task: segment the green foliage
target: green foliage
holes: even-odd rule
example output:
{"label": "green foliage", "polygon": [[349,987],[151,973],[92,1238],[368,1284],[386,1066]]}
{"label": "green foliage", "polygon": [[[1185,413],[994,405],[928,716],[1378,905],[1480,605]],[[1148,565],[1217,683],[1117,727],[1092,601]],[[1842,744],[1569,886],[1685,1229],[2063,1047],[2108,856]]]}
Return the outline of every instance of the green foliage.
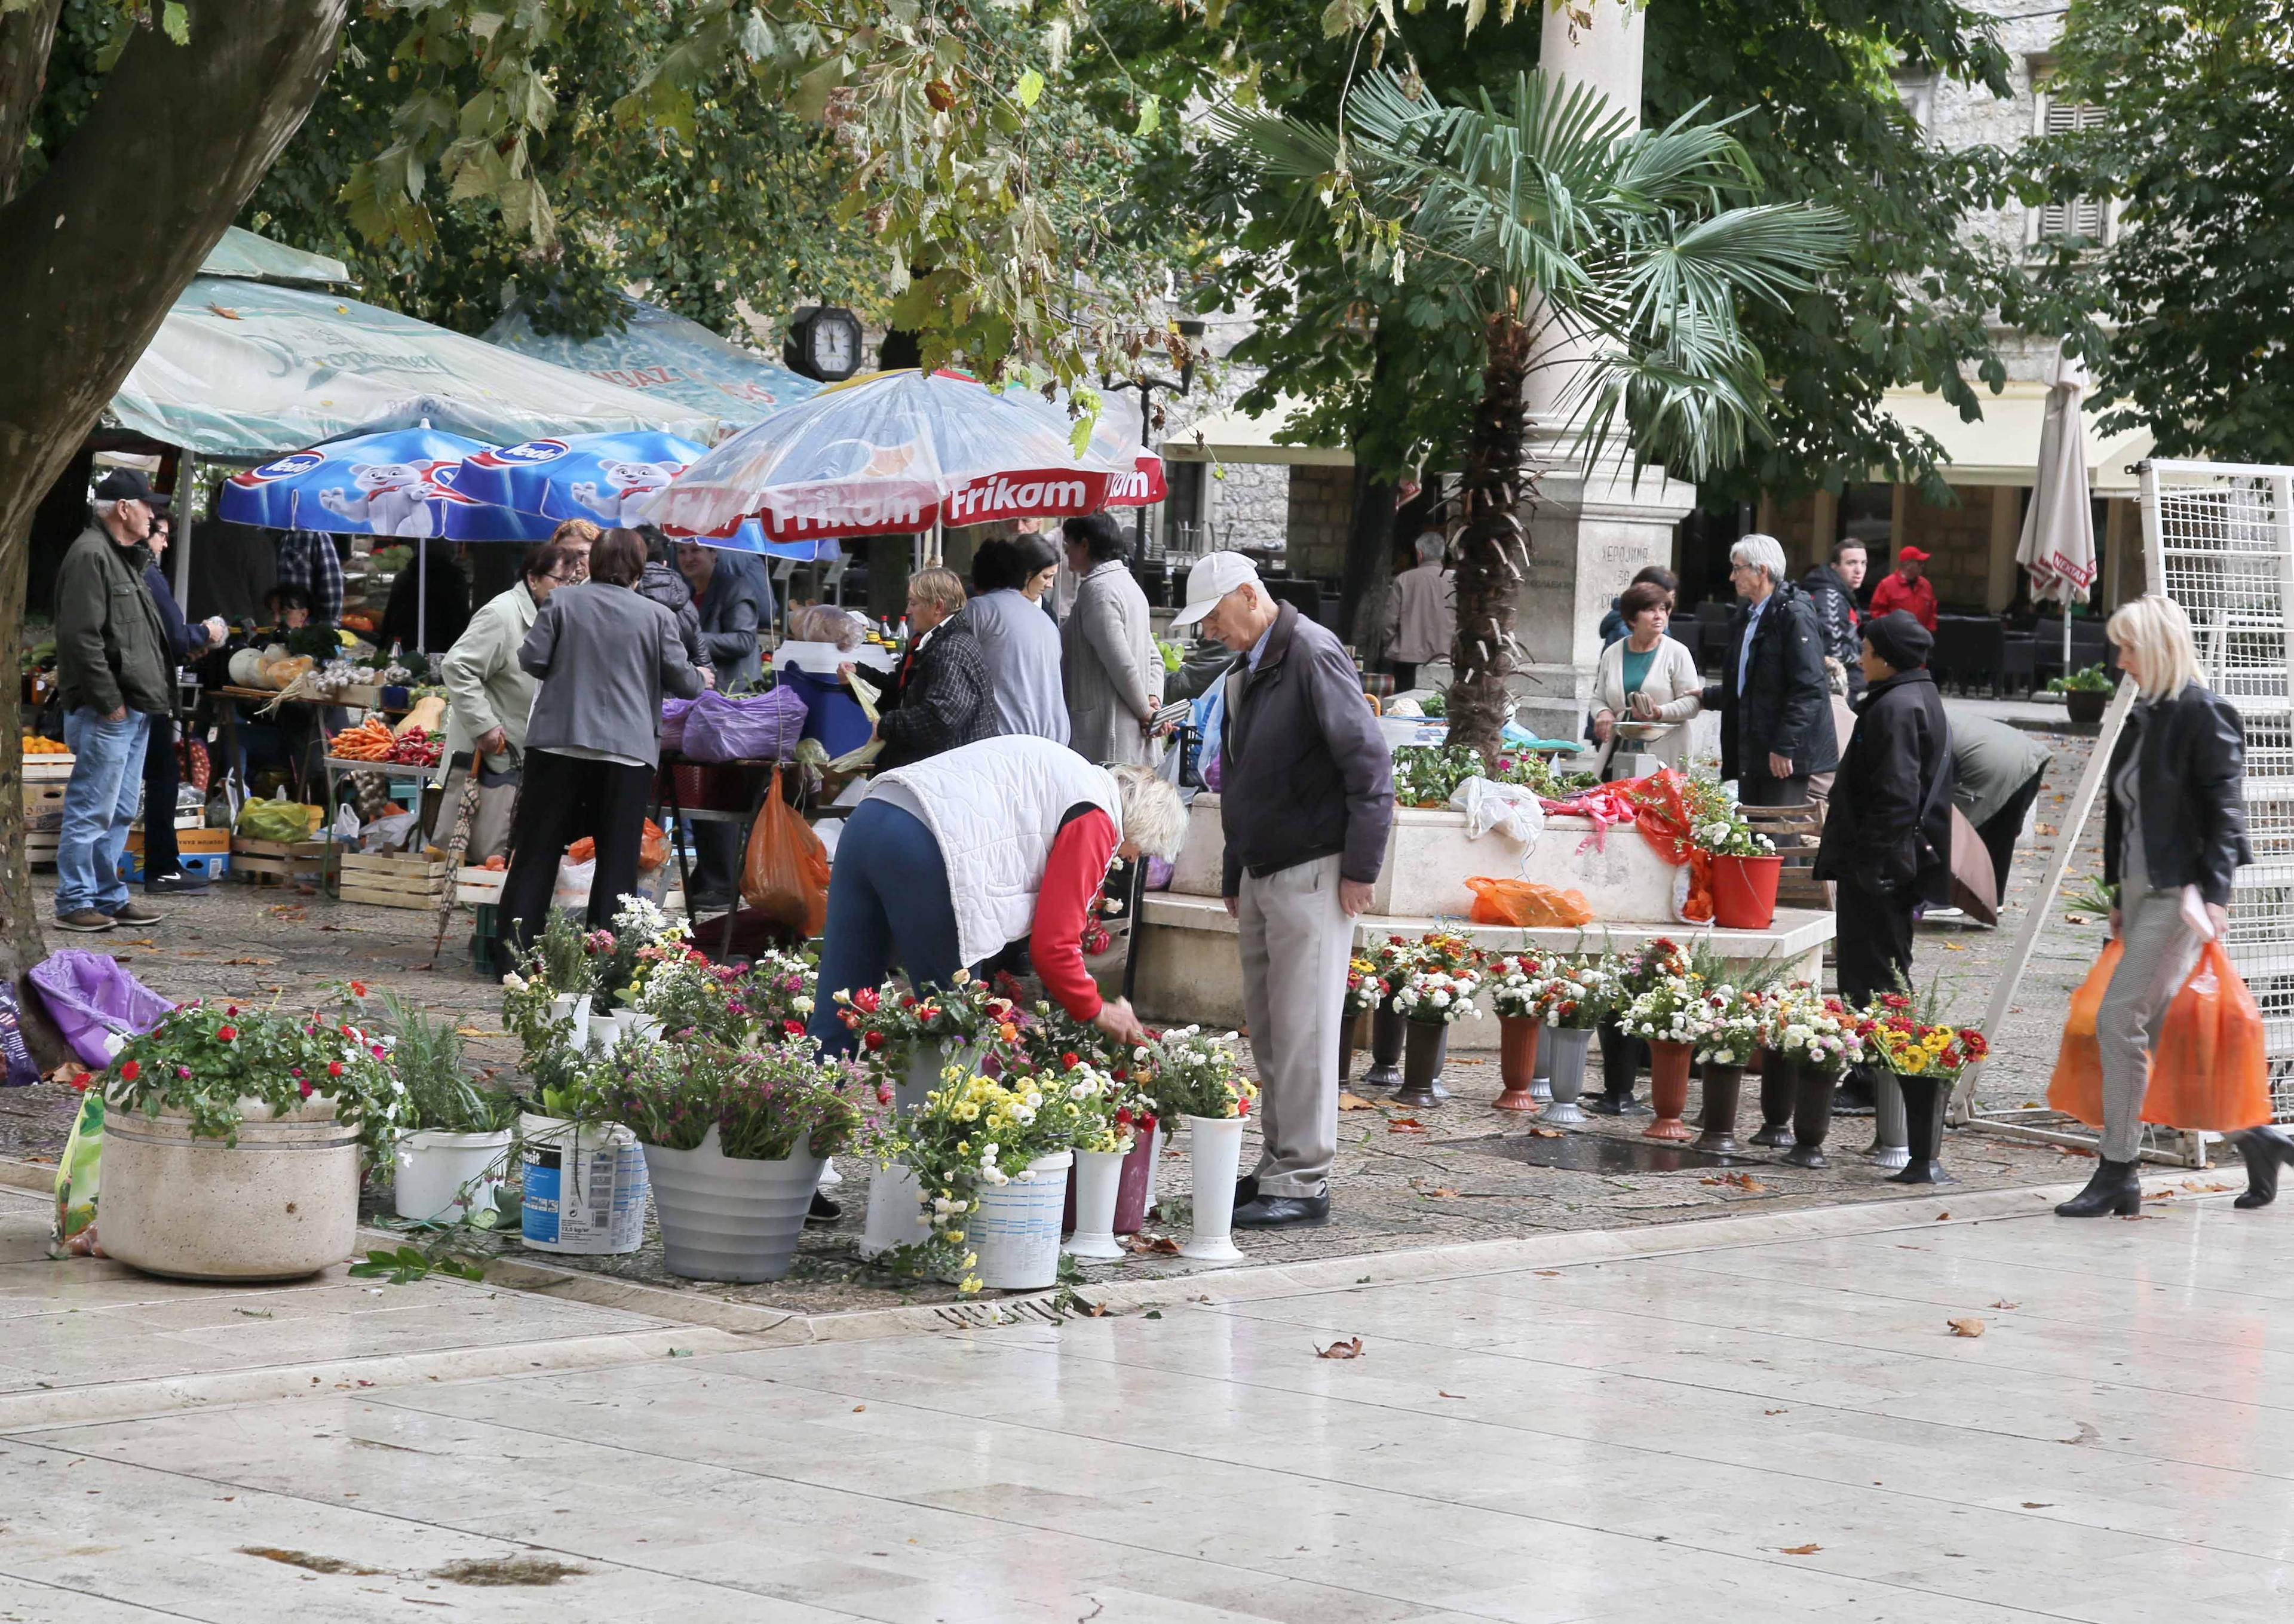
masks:
{"label": "green foliage", "polygon": [[472,1281],[483,1280],[484,1273],[484,1263],[451,1245],[450,1237],[423,1246],[410,1245],[395,1248],[370,1249],[364,1261],[352,1264],[346,1272],[353,1278],[381,1279],[391,1286],[416,1283],[434,1273]]}
{"label": "green foliage", "polygon": [[711,1126],[716,1126],[722,1155],[736,1160],[780,1160],[809,1145],[811,1155],[832,1156],[848,1148],[861,1118],[840,1068],[818,1058],[810,1043],[762,1043],[739,1050],[705,1042],[654,1043],[626,1039],[614,1054],[584,1070],[577,1116],[581,1121],[615,1123],[630,1128],[641,1142],[681,1151],[698,1149]]}
{"label": "green foliage", "polygon": [[406,1094],[407,1127],[457,1133],[492,1133],[514,1124],[517,1106],[508,1096],[479,1087],[468,1073],[463,1041],[451,1016],[435,1019],[386,991],[380,997],[386,1025],[395,1038],[390,1052]]}
{"label": "green foliage", "polygon": [[2054,693],[2110,693],[2115,690],[2116,682],[2103,664],[2097,663],[2068,674],[2049,679],[2046,690]]}
{"label": "green foliage", "polygon": [[2294,69],[2294,4],[2287,0],[2196,0],[2168,7],[2131,0],[2089,0],[2071,9],[2051,93],[2100,110],[2101,126],[2035,143],[2033,153],[2047,195],[2119,199],[2119,237],[2106,251],[2076,237],[2056,243],[2052,285],[2095,313],[2098,324],[2083,334],[2085,353],[2097,360],[2092,402],[2111,404],[2097,426],[2105,434],[2148,425],[2161,457],[2270,463],[2294,462],[2294,351],[2276,327],[2294,305],[2294,116],[2286,96]]}

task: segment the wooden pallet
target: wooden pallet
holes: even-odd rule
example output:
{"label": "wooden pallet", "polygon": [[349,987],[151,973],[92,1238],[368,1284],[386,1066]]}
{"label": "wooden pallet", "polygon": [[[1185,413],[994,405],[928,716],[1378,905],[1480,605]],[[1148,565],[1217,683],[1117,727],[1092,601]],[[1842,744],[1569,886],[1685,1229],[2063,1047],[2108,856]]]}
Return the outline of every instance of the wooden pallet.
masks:
{"label": "wooden pallet", "polygon": [[232,877],[242,883],[275,885],[303,884],[317,886],[324,876],[327,844],[323,841],[283,842],[234,836],[231,843]]}
{"label": "wooden pallet", "polygon": [[451,887],[454,866],[449,862],[410,855],[379,856],[339,852],[333,857],[332,890],[338,900],[427,912],[436,909]]}
{"label": "wooden pallet", "polygon": [[1823,813],[1816,807],[1806,804],[1784,808],[1746,807],[1741,808],[1750,826],[1773,841],[1783,860],[1777,900],[1779,906],[1829,911],[1833,906],[1831,887],[1813,878],[1812,868],[1822,834]]}
{"label": "wooden pallet", "polygon": [[53,868],[56,865],[60,841],[60,832],[28,832],[24,837],[28,865],[33,868]]}

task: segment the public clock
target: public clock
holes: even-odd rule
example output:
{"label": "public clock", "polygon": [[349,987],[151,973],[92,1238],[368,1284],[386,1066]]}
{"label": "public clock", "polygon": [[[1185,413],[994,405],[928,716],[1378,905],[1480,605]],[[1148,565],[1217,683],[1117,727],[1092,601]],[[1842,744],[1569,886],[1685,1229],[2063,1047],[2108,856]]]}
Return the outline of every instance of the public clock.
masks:
{"label": "public clock", "polygon": [[823,382],[839,382],[850,378],[860,368],[863,336],[860,321],[850,311],[840,307],[806,306],[794,313],[785,345],[785,361],[793,370]]}

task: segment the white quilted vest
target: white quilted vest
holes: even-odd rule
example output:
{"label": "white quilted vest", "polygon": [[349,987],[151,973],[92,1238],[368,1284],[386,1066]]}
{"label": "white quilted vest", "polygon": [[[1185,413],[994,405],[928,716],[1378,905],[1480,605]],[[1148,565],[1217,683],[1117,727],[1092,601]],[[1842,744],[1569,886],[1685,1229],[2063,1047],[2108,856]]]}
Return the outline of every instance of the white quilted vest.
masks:
{"label": "white quilted vest", "polygon": [[1065,811],[1081,802],[1097,806],[1121,830],[1120,796],[1112,775],[1058,743],[1031,735],[1005,735],[984,740],[882,774],[877,782],[901,784],[923,808],[924,821],[939,842],[948,876],[963,963],[974,964],[1029,933],[1043,873]]}

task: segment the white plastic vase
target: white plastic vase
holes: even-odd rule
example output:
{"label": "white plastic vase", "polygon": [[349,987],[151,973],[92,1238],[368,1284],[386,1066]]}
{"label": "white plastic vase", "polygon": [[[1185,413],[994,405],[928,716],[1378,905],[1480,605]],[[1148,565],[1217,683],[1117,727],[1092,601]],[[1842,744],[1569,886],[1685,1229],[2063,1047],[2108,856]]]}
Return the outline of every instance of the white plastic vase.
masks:
{"label": "white plastic vase", "polygon": [[490,1209],[505,1174],[514,1135],[507,1129],[492,1133],[452,1133],[424,1129],[402,1135],[395,1145],[395,1208],[399,1218],[418,1222],[460,1222],[472,1208]]}
{"label": "white plastic vase", "polygon": [[567,1039],[576,1052],[587,1049],[593,996],[586,993],[579,995],[561,995],[553,997],[550,1008],[551,1024],[568,1027]]}
{"label": "white plastic vase", "polygon": [[625,1041],[631,1039],[659,1040],[663,1029],[661,1021],[656,1018],[633,1011],[621,1011],[622,1038]]}
{"label": "white plastic vase", "polygon": [[[905,1165],[896,1161],[876,1169],[871,1176],[863,1237],[858,1249],[862,1259],[872,1259],[897,1247],[925,1242],[931,1229],[921,1208],[921,1188],[918,1179]],[[929,1092],[940,1086],[945,1052],[939,1044],[920,1045],[907,1055],[902,1073],[888,1075],[894,1085],[894,1112],[904,1116],[923,1105]],[[961,1051],[970,1069],[976,1069],[980,1052],[973,1049]]]}
{"label": "white plastic vase", "polygon": [[1075,1153],[1076,1228],[1061,1249],[1079,1258],[1114,1259],[1126,1255],[1112,1230],[1122,1173],[1128,1151],[1078,1151]]}
{"label": "white plastic vase", "polygon": [[1057,1278],[1061,1228],[1071,1151],[1062,1151],[1035,1159],[1024,1173],[1005,1183],[980,1190],[979,1207],[965,1219],[966,1248],[978,1255],[972,1271],[985,1287],[1002,1289],[1038,1289],[1053,1286]]}
{"label": "white plastic vase", "polygon": [[1202,1261],[1236,1261],[1244,1255],[1231,1239],[1234,1190],[1238,1173],[1244,1123],[1241,1118],[1208,1118],[1190,1116],[1185,1119],[1189,1127],[1192,1186],[1192,1225],[1189,1239],[1180,1248],[1182,1255]]}

